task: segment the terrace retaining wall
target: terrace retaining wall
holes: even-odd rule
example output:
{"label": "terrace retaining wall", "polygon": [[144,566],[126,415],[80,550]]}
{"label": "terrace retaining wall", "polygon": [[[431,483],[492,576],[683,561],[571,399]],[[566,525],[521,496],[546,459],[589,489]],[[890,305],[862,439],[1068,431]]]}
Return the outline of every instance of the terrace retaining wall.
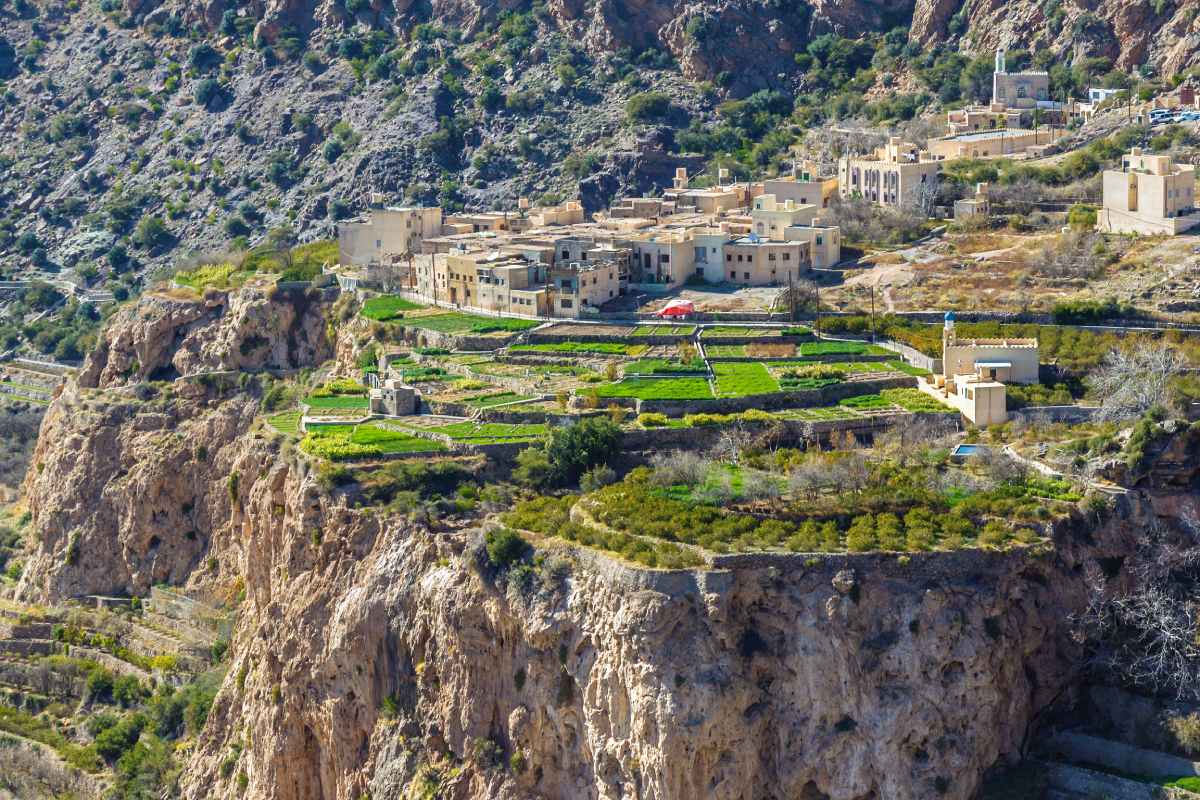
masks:
{"label": "terrace retaining wall", "polygon": [[[638,413],[656,412],[674,416],[699,413],[735,413],[754,408],[768,411],[789,408],[815,407],[834,404],[842,399],[859,395],[877,393],[885,389],[895,388],[916,387],[916,378],[911,376],[899,376],[865,381],[843,382],[811,390],[795,391],[785,391],[741,397],[688,400],[660,400],[636,399],[636,409]],[[603,403],[610,398],[602,398]]]}
{"label": "terrace retaining wall", "polygon": [[1101,407],[1092,407],[1072,405],[1059,405],[1055,406],[1034,406],[1008,411],[1010,421],[1054,423],[1062,423],[1075,424],[1092,421],[1098,414]]}
{"label": "terrace retaining wall", "polygon": [[808,356],[799,355],[778,357],[724,356],[710,356],[706,354],[707,360],[711,363],[762,363],[769,364],[802,361],[808,364],[845,362],[849,361],[864,362],[885,362],[895,360],[894,356],[844,353],[836,354],[823,354]]}

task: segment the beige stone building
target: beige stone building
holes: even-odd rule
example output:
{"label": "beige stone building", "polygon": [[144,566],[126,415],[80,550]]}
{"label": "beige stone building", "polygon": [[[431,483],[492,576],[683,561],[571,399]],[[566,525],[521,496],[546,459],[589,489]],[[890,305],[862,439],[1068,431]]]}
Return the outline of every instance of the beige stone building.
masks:
{"label": "beige stone building", "polygon": [[784,285],[803,276],[809,269],[811,262],[806,241],[771,241],[752,233],[747,236],[727,241],[724,246],[725,268],[725,280],[731,283],[748,286],[763,285]]}
{"label": "beige stone building", "polygon": [[1103,206],[1098,213],[1097,228],[1101,232],[1175,235],[1195,227],[1200,221],[1195,202],[1195,166],[1173,163],[1169,156],[1144,154],[1140,148],[1134,148],[1123,160],[1123,170],[1106,170],[1103,174]]}
{"label": "beige stone building", "polygon": [[959,221],[965,221],[975,219],[986,219],[990,213],[990,205],[988,197],[988,183],[978,183],[973,197],[956,200],[954,204],[954,220]]}
{"label": "beige stone building", "polygon": [[832,267],[841,261],[840,227],[823,224],[821,218],[815,218],[810,224],[793,226],[784,229],[784,241],[798,241],[808,244],[809,267],[821,269]]}
{"label": "beige stone building", "polygon": [[941,168],[940,163],[932,158],[928,151],[921,150],[914,144],[902,142],[898,137],[891,137],[885,146],[877,149],[872,156],[843,156],[839,161],[839,191],[843,198],[861,197],[884,207],[911,208],[919,205],[924,192],[932,192]]}
{"label": "beige stone building", "polygon": [[950,137],[967,133],[1005,128],[1020,128],[1022,112],[1018,109],[1011,109],[1002,103],[992,103],[985,106],[971,106],[947,111],[947,130]]}
{"label": "beige stone building", "polygon": [[1025,338],[1003,339],[959,339],[956,334],[954,312],[945,314],[943,334],[943,373],[921,381],[921,390],[956,408],[973,424],[983,426],[1007,422],[1006,383],[1033,384],[1039,381],[1040,350],[1038,340]]}
{"label": "beige stone building", "polygon": [[1049,92],[1050,86],[1049,73],[1041,71],[1030,71],[1015,73],[1010,73],[1006,71],[1005,52],[1002,48],[996,52],[995,68],[993,78],[993,103],[1000,103],[1010,108],[1023,109],[1031,109],[1037,107],[1039,102],[1050,102]]}
{"label": "beige stone building", "polygon": [[807,204],[801,205],[791,199],[779,200],[772,193],[755,196],[750,214],[752,222],[752,231],[761,237],[771,239],[782,240],[784,230],[788,227],[811,224],[819,212],[818,206]]}
{"label": "beige stone building", "polygon": [[387,256],[420,253],[423,240],[441,235],[443,218],[441,209],[437,207],[429,208],[405,207],[372,210],[368,218],[342,222],[337,225],[340,264],[348,266],[363,266],[384,261]]}
{"label": "beige stone building", "polygon": [[940,160],[950,160],[962,158],[991,158],[1024,154],[1032,148],[1050,143],[1058,136],[1048,128],[1038,130],[999,128],[998,129],[966,133],[937,139],[931,139],[927,145],[931,157]]}
{"label": "beige stone building", "polygon": [[763,181],[763,195],[773,195],[778,203],[790,200],[797,205],[812,205],[822,209],[827,208],[830,200],[838,192],[838,180],[836,176],[821,177],[819,165],[809,159],[794,165],[793,175]]}

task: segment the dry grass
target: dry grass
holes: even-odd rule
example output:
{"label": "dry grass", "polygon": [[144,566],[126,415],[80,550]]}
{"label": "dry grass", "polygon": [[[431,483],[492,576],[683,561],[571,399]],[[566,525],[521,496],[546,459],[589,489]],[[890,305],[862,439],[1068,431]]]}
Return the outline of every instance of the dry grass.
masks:
{"label": "dry grass", "polygon": [[747,355],[751,357],[765,358],[791,357],[795,355],[795,344],[791,343],[753,343],[746,345]]}

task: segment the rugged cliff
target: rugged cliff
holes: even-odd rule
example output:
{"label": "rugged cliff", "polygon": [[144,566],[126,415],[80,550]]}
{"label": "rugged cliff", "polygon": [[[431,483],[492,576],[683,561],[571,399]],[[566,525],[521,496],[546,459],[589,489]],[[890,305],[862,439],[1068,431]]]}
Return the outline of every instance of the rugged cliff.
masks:
{"label": "rugged cliff", "polygon": [[24,489],[39,537],[38,551],[26,569],[21,594],[44,601],[95,593],[144,593],[156,582],[181,583],[220,573],[210,562],[222,552],[221,538],[234,536],[230,510],[236,499],[239,461],[257,439],[246,434],[258,413],[261,377],[319,363],[333,355],[318,295],[249,287],[233,294],[213,293],[201,299],[152,294],[119,312],[77,378],[68,382],[45,416]]}
{"label": "rugged cliff", "polygon": [[[532,573],[498,574],[481,554],[478,519],[450,517],[431,526],[357,504],[353,489],[330,489],[288,444],[252,423],[259,403],[258,377],[236,380],[195,372],[229,365],[299,367],[333,357],[315,302],[252,290],[200,300],[153,298],[115,320],[78,382],[69,385],[48,411],[26,491],[39,544],[19,588],[24,599],[50,601],[90,592],[143,592],[160,581],[240,602],[228,673],[184,774],[184,796],[297,800],[443,796],[458,798],[837,798],[971,798],[986,769],[1019,756],[1035,717],[1072,679],[1079,664],[1066,617],[1083,602],[1082,574],[1096,558],[1118,559],[1154,513],[1142,495],[1130,495],[1102,520],[1078,516],[1058,526],[1054,549],[880,556],[750,557],[722,570],[671,573],[633,569],[592,553],[545,546]],[[1149,486],[1168,518],[1191,485],[1158,478]],[[171,367],[189,376],[169,383],[132,380]],[[243,363],[242,341],[263,337],[260,360]],[[285,346],[287,331],[309,330],[309,349]],[[199,334],[221,347],[196,347]]]}

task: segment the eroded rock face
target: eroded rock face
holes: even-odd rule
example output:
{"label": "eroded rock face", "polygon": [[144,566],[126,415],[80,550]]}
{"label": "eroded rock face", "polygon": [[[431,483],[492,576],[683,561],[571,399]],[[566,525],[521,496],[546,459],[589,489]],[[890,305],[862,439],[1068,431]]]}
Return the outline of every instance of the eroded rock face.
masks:
{"label": "eroded rock face", "polygon": [[[474,532],[436,535],[402,521],[353,511],[316,491],[311,479],[277,463],[251,490],[242,512],[252,558],[246,562],[247,603],[234,647],[237,654],[186,779],[186,798],[234,797],[237,789],[219,776],[219,764],[239,734],[250,744],[240,763],[251,781],[247,797],[316,798],[398,797],[428,763],[441,763],[447,796],[459,798],[795,798],[971,798],[984,771],[998,760],[1017,757],[1030,718],[1062,688],[1076,656],[1064,632],[1066,612],[1081,601],[1074,566],[1106,542],[1114,529],[1089,531],[1086,548],[1068,526],[1056,555],[958,553],[899,561],[894,557],[835,559],[819,565],[762,566],[685,578],[634,572],[591,555],[574,564],[566,578],[539,577],[532,592],[508,590],[478,563]],[[472,759],[482,739],[497,743],[505,759],[518,752],[525,770],[490,769]],[[270,519],[279,503],[287,507],[280,522]]]}
{"label": "eroded rock face", "polygon": [[179,297],[164,293],[148,295],[142,302],[122,309],[105,331],[78,376],[78,386],[86,388],[106,388],[149,380],[166,380],[213,371],[272,369],[292,369],[319,363],[332,355],[318,296],[302,291],[278,291],[272,286],[256,285],[233,292],[208,291],[201,301],[182,293]]}
{"label": "eroded rock face", "polygon": [[[243,370],[313,366],[333,356],[320,303],[302,293],[281,294],[250,287],[230,294],[211,293],[202,300],[153,295],[119,312],[75,381],[68,381],[46,413],[24,487],[40,546],[24,571],[20,592],[27,598],[48,602],[85,594],[144,593],[156,582],[183,583],[196,573],[218,575],[207,565],[216,543],[232,526],[243,460],[253,459],[264,441],[246,433],[260,412],[257,386]],[[194,377],[166,381],[176,374]],[[258,472],[245,472],[247,482]]]}

